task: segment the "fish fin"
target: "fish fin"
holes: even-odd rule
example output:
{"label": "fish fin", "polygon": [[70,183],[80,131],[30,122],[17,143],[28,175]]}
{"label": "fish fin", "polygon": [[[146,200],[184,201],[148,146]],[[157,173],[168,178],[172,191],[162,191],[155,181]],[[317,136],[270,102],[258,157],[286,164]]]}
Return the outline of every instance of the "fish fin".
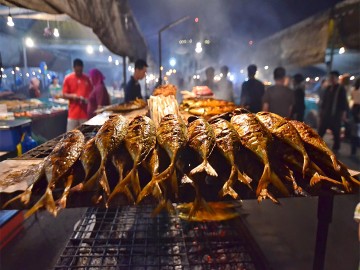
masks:
{"label": "fish fin", "polygon": [[108,197],[110,193],[110,189],[107,177],[106,171],[104,167],[103,166],[102,172],[101,170],[99,182],[105,192],[105,193]]}
{"label": "fish fin", "polygon": [[59,200],[59,205],[61,209],[66,208],[66,204],[67,198],[69,194],[71,185],[72,185],[74,177],[73,175],[69,175],[66,180],[66,181],[65,187],[63,193],[60,199]]}
{"label": "fish fin", "polygon": [[39,209],[45,206],[48,211],[49,212],[53,215],[56,216],[57,214],[57,210],[54,199],[53,200],[52,190],[48,187],[47,186],[45,193],[33,207],[25,213],[24,218],[27,219]]}
{"label": "fish fin", "polygon": [[208,175],[215,176],[217,177],[218,175],[214,168],[212,167],[208,161],[204,159],[202,163],[190,171],[190,175],[195,175],[193,174],[199,173],[205,171]]}
{"label": "fish fin", "polygon": [[342,176],[341,175],[342,183],[344,187],[347,192],[351,192],[352,188],[350,184],[345,178],[346,177]]}
{"label": "fish fin", "polygon": [[161,173],[154,176],[155,180],[158,182],[162,182],[166,180],[171,177],[174,171],[175,167],[175,160],[173,160],[170,164],[168,168],[167,168],[162,172]]}
{"label": "fish fin", "polygon": [[316,172],[312,177],[310,180],[310,186],[313,186],[320,182],[321,180],[325,180],[334,184],[338,185],[342,185],[342,182],[340,182],[331,178],[321,175],[320,175]]}
{"label": "fish fin", "polygon": [[139,178],[138,171],[136,168],[134,168],[131,175],[132,175],[131,179],[133,191],[134,191],[136,197],[138,196],[141,190]]}
{"label": "fish fin", "polygon": [[269,164],[265,164],[264,167],[263,172],[258,182],[257,190],[256,191],[256,195],[259,196],[260,196],[260,192],[264,189],[267,190],[267,186],[269,185],[270,181],[270,168]]}
{"label": "fish fin", "polygon": [[112,200],[115,195],[119,193],[123,193],[126,195],[130,202],[134,202],[134,199],[130,191],[131,197],[129,196],[129,192],[126,190],[128,189],[127,184],[131,181],[132,173],[133,171],[131,170],[125,177],[122,181],[118,182],[118,183],[113,190],[110,195],[107,201],[107,204]]}
{"label": "fish fin", "polygon": [[339,164],[335,155],[330,155],[330,158],[332,162],[333,166],[334,169],[338,172],[340,172],[341,168],[340,164]]}
{"label": "fish fin", "polygon": [[244,184],[247,185],[252,191],[252,188],[250,184],[252,180],[248,175],[242,173],[242,171],[241,173],[239,169],[237,169],[238,178],[238,182],[239,181]]}
{"label": "fish fin", "polygon": [[306,171],[310,165],[310,160],[308,155],[306,154],[304,155],[303,156],[303,165],[302,172],[304,179],[306,175]]}
{"label": "fish fin", "polygon": [[153,189],[152,194],[155,198],[156,198],[160,200],[162,195],[163,195],[163,193],[161,189],[159,184],[156,181]]}
{"label": "fish fin", "polygon": [[232,186],[234,182],[234,180],[237,175],[237,170],[234,165],[233,167],[232,165],[231,172],[229,178],[225,183],[219,193],[219,196],[224,197],[225,195],[229,195],[233,197],[235,200],[238,196],[238,194],[233,190]]}
{"label": "fish fin", "polygon": [[360,185],[360,181],[357,180],[357,179],[350,175],[349,178],[351,181],[358,185]]}
{"label": "fish fin", "polygon": [[156,180],[154,175],[151,180],[149,182],[141,191],[137,198],[136,203],[140,203],[144,198],[150,194],[152,194],[154,189],[155,184],[157,184]]}
{"label": "fish fin", "polygon": [[95,186],[98,181],[98,180],[101,176],[103,168],[101,165],[100,168],[85,182],[84,183],[82,187],[82,190],[87,191],[93,191],[95,188]]}
{"label": "fish fin", "polygon": [[[290,194],[288,190],[284,184],[282,182],[280,178],[275,178],[277,177],[272,178],[271,175],[272,172],[269,164],[268,164],[264,166],[264,169],[263,174],[261,177],[259,181],[258,187],[256,193],[258,197],[260,193],[264,188],[267,192],[267,187],[270,181],[284,196],[290,196]],[[260,182],[264,182],[266,183],[261,183],[260,185]],[[266,181],[269,181],[267,184]]]}
{"label": "fish fin", "polygon": [[257,202],[260,202],[265,199],[268,198],[273,202],[277,204],[281,204],[280,203],[266,188],[261,190],[257,200],[259,201]]}
{"label": "fish fin", "polygon": [[189,184],[193,185],[194,182],[193,181],[188,175],[184,173],[183,177],[181,179],[181,183],[184,184]]}

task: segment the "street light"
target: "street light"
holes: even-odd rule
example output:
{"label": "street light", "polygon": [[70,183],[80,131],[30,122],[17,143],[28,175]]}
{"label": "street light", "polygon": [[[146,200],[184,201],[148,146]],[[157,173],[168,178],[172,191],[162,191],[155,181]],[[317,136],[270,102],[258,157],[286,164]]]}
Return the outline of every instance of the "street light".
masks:
{"label": "street light", "polygon": [[176,60],[173,56],[171,59],[170,57],[169,63],[171,67],[174,67],[176,64]]}
{"label": "street light", "polygon": [[159,56],[159,85],[163,84],[162,83],[162,46],[161,33],[168,29],[169,29],[189,19],[190,18],[188,15],[177,20],[170,24],[165,26],[159,30],[158,34],[158,38]]}

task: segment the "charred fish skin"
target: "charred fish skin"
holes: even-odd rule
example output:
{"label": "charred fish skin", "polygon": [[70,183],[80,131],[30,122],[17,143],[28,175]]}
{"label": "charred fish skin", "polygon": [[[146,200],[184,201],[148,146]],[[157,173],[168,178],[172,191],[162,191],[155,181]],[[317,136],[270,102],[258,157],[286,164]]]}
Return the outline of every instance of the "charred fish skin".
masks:
{"label": "charred fish skin", "polygon": [[120,115],[111,115],[109,118],[98,131],[95,137],[95,143],[99,151],[101,158],[101,163],[99,168],[95,174],[86,182],[83,189],[88,190],[92,190],[98,180],[107,196],[110,194],[110,190],[105,170],[105,165],[108,159],[120,146],[124,139],[127,133],[128,121],[124,116]]}
{"label": "charred fish skin", "polygon": [[305,176],[305,171],[309,168],[310,162],[309,156],[306,151],[301,138],[296,129],[284,118],[276,114],[269,112],[260,112],[255,115],[271,133],[282,141],[286,143],[293,148],[302,154],[303,158],[303,176]]}
{"label": "charred fish skin", "polygon": [[156,131],[154,122],[150,118],[146,116],[136,116],[130,123],[128,127],[128,131],[126,136],[124,140],[125,146],[132,158],[134,162],[133,168],[123,180],[117,184],[110,196],[108,202],[118,193],[125,190],[124,189],[128,184],[131,180],[136,197],[140,192],[141,188],[139,182],[137,171],[137,168],[141,163],[149,154],[156,146]]}
{"label": "charred fish skin", "polygon": [[231,119],[231,123],[236,131],[241,141],[243,146],[247,148],[255,154],[263,162],[264,166],[263,174],[259,180],[258,186],[256,192],[259,202],[267,197],[274,201],[273,196],[268,193],[267,188],[270,183],[273,183],[285,196],[289,196],[289,192],[286,188],[282,182],[278,181],[277,182],[275,178],[271,178],[271,171],[268,152],[268,148],[273,139],[271,134],[256,117],[254,114],[250,113],[244,109],[238,110],[238,109],[234,111],[234,115]]}
{"label": "charred fish skin", "polygon": [[[33,207],[25,214],[25,218],[28,218],[30,216],[40,208],[45,206],[48,211],[55,216],[57,215],[57,210],[53,196],[52,191],[55,187],[59,180],[63,179],[80,156],[84,147],[85,142],[85,138],[83,134],[78,130],[74,130],[67,133],[63,139],[57,144],[49,155],[44,162],[44,171],[48,184],[45,193]],[[68,191],[72,183],[72,179],[70,176],[70,181],[68,177],[65,185],[65,189],[60,201],[65,201],[68,194]]]}
{"label": "charred fish skin", "polygon": [[91,170],[97,161],[101,159],[100,154],[95,143],[95,137],[94,137],[89,140],[86,143],[79,159],[85,171],[85,176],[84,180],[86,181],[88,178]]}
{"label": "charred fish skin", "polygon": [[240,143],[236,132],[231,124],[227,120],[220,118],[216,118],[211,121],[211,125],[214,131],[216,140],[216,144],[222,154],[231,166],[231,172],[229,177],[225,184],[220,192],[220,196],[229,195],[236,199],[238,195],[233,189],[232,187],[236,180],[238,180],[246,185],[250,186],[247,180],[238,169],[235,163],[235,153],[239,151]]}
{"label": "charred fish skin", "polygon": [[327,146],[324,140],[318,135],[316,131],[309,126],[302,122],[295,120],[289,120],[290,124],[294,126],[294,127],[298,132],[301,138],[305,143],[310,145],[316,149],[323,153],[328,157],[329,157],[332,162],[333,166],[336,171],[340,171],[340,166],[335,155]]}
{"label": "charred fish skin", "polygon": [[188,143],[189,147],[193,149],[200,154],[203,161],[200,165],[190,171],[190,175],[204,171],[208,174],[212,176],[218,176],[216,172],[213,168],[208,162],[208,158],[212,152],[216,144],[215,133],[211,126],[207,121],[202,118],[197,118],[195,119],[190,119],[191,122],[188,125],[189,140]]}

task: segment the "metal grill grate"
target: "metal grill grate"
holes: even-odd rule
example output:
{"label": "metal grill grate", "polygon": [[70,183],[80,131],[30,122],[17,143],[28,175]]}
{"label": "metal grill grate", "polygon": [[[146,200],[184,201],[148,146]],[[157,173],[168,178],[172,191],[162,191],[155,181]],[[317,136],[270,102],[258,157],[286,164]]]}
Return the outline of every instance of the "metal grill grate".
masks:
{"label": "metal grill grate", "polygon": [[244,235],[240,228],[235,227],[234,221],[220,222],[190,222],[182,221],[178,217],[161,214],[155,217],[151,217],[153,206],[146,205],[137,207],[131,206],[114,209],[89,208],[85,215],[73,233],[54,269],[113,269],[250,269],[265,269],[259,267],[259,259]]}

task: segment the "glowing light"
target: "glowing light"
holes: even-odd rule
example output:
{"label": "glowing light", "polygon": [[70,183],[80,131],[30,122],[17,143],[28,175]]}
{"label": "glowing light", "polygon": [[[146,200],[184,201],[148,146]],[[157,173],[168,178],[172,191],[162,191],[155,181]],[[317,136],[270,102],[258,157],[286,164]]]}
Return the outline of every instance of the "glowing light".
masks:
{"label": "glowing light", "polygon": [[29,37],[28,36],[25,40],[25,43],[27,47],[34,47],[34,41]]}
{"label": "glowing light", "polygon": [[176,73],[176,69],[173,69],[173,73],[175,74]]}
{"label": "glowing light", "polygon": [[315,81],[319,81],[319,77],[315,77]]}
{"label": "glowing light", "polygon": [[19,67],[15,67],[16,71],[19,71],[21,69]]}
{"label": "glowing light", "polygon": [[33,70],[32,75],[35,76],[35,72]]}
{"label": "glowing light", "polygon": [[28,73],[26,73],[26,77],[29,77],[31,75]]}
{"label": "glowing light", "polygon": [[1,71],[4,72],[4,68],[1,68]]}
{"label": "glowing light", "polygon": [[355,78],[355,76],[351,76],[350,79],[350,80],[354,80]]}
{"label": "glowing light", "polygon": [[162,65],[160,68],[160,70],[163,70],[164,69]]}
{"label": "glowing light", "polygon": [[12,16],[9,14],[9,16],[7,18],[7,25],[10,27],[14,27],[15,24],[14,24]]}
{"label": "glowing light", "polygon": [[269,69],[269,66],[264,66],[264,69],[267,70]]}
{"label": "glowing light", "polygon": [[214,77],[214,81],[219,81],[221,79],[219,75],[215,75]]}
{"label": "glowing light", "polygon": [[232,81],[236,80],[235,79],[235,76],[232,74],[229,75],[229,80]]}
{"label": "glowing light", "polygon": [[47,74],[48,79],[52,79],[51,78],[50,74]]}
{"label": "glowing light", "polygon": [[101,45],[99,45],[99,52],[103,52],[104,50],[103,46]]}
{"label": "glowing light", "polygon": [[109,56],[108,58],[108,62],[112,63],[111,62],[113,61],[112,56]]}
{"label": "glowing light", "polygon": [[193,76],[194,81],[197,77],[196,75],[193,75]]}
{"label": "glowing light", "polygon": [[15,72],[13,69],[11,72],[14,76]]}
{"label": "glowing light", "polygon": [[197,75],[197,79],[200,79],[200,75]]}
{"label": "glowing light", "polygon": [[92,46],[88,45],[86,48],[86,52],[89,54],[93,54],[94,50]]}
{"label": "glowing light", "polygon": [[309,82],[310,81],[310,77],[307,77],[306,80],[306,82]]}
{"label": "glowing light", "polygon": [[345,52],[345,48],[343,47],[342,46],[339,50],[339,54],[344,54]]}
{"label": "glowing light", "polygon": [[119,64],[119,60],[115,60],[115,65],[118,66]]}
{"label": "glowing light", "polygon": [[40,69],[38,71],[41,75],[41,69]]}
{"label": "glowing light", "polygon": [[248,42],[249,46],[252,46],[254,42],[252,41],[254,40],[251,40]]}
{"label": "glowing light", "polygon": [[171,59],[170,57],[169,63],[171,67],[174,67],[176,64],[176,59],[172,57]]}
{"label": "glowing light", "polygon": [[53,33],[54,36],[58,38],[60,36],[58,28],[54,28]]}
{"label": "glowing light", "polygon": [[198,23],[199,22],[199,18],[197,17],[194,19],[195,23]]}
{"label": "glowing light", "polygon": [[244,72],[243,68],[242,70],[241,68],[240,73],[243,74]]}
{"label": "glowing light", "polygon": [[196,45],[195,52],[197,53],[201,53],[202,51],[202,46],[201,42],[197,42]]}
{"label": "glowing light", "polygon": [[207,39],[203,42],[208,45],[209,44],[211,43],[210,40]]}
{"label": "glowing light", "polygon": [[164,80],[167,81],[168,79],[168,77],[166,76],[164,76]]}

